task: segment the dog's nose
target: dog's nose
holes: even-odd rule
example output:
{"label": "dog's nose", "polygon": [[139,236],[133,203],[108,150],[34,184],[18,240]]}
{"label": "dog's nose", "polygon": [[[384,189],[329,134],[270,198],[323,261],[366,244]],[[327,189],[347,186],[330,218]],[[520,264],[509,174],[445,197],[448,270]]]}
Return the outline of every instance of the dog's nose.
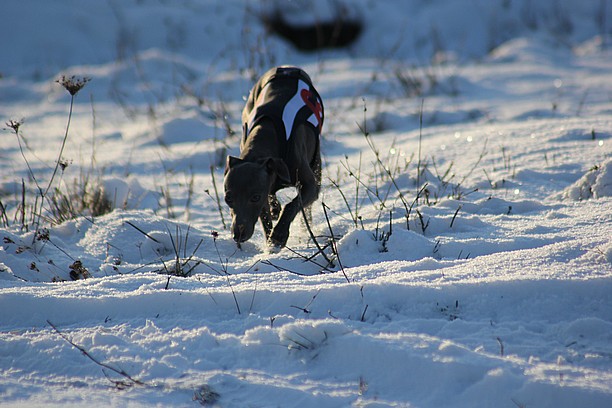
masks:
{"label": "dog's nose", "polygon": [[239,224],[234,227],[234,232],[233,237],[234,241],[238,242],[238,243],[246,241],[245,236],[245,228],[244,224]]}

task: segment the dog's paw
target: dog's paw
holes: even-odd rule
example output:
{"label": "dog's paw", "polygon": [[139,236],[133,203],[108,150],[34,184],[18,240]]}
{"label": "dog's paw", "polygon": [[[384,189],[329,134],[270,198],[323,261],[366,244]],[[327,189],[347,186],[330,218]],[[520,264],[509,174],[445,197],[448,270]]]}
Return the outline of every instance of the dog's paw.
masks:
{"label": "dog's paw", "polygon": [[268,254],[275,254],[279,253],[282,249],[282,246],[277,245],[272,243],[271,241],[267,241],[267,246],[266,250]]}
{"label": "dog's paw", "polygon": [[276,229],[274,229],[268,241],[270,246],[275,246],[281,248],[285,246],[289,236],[289,232],[287,231],[283,231]]}

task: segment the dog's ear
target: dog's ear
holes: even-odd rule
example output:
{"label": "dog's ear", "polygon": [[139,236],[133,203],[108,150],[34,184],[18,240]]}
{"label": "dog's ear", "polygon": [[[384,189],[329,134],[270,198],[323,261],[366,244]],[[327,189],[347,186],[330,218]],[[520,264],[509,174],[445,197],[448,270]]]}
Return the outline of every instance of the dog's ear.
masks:
{"label": "dog's ear", "polygon": [[227,155],[226,162],[224,173],[224,175],[227,174],[230,169],[231,168],[240,163],[244,161],[243,160],[239,158],[232,156]]}
{"label": "dog's ear", "polygon": [[274,173],[282,185],[291,185],[291,180],[288,168],[286,164],[282,159],[276,158],[268,158],[265,163],[267,169],[269,173]]}

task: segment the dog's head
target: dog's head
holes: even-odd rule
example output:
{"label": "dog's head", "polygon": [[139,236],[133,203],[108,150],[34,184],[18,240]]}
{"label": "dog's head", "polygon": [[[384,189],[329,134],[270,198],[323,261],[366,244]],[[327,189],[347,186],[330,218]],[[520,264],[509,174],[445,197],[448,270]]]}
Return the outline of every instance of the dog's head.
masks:
{"label": "dog's head", "polygon": [[290,184],[289,170],[283,160],[276,158],[267,158],[252,162],[231,156],[227,156],[224,181],[225,201],[231,210],[232,220],[231,228],[234,240],[239,243],[250,239],[254,231],[254,227],[263,208],[268,205],[268,197],[275,182],[279,181],[284,186]]}

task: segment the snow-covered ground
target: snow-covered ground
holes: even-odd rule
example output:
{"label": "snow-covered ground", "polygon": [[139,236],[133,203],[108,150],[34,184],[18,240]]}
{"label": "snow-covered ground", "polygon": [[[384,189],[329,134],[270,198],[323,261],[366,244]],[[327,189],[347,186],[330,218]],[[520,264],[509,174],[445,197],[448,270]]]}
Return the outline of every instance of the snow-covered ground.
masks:
{"label": "snow-covered ground", "polygon": [[[188,406],[251,407],[612,407],[612,3],[604,0],[350,1],[348,15],[363,19],[365,27],[358,41],[347,49],[302,53],[266,32],[258,16],[275,8],[274,2],[215,1],[2,1],[0,77],[0,284],[0,406]],[[302,220],[296,220],[286,250],[268,252],[260,226],[251,240],[237,248],[224,224],[229,222],[229,208],[217,205],[215,186],[221,190],[225,155],[238,153],[241,107],[256,77],[275,64],[298,64],[308,70],[325,102],[326,114],[322,147],[324,165],[322,194],[313,207],[312,230],[328,261],[318,252]],[[101,188],[114,211],[96,217],[85,214],[59,222],[49,199],[56,189],[73,201]],[[336,1],[277,1],[292,21],[317,20],[337,12]],[[76,95],[59,173],[51,179],[66,132],[71,96],[57,80],[91,78]],[[50,185],[40,217],[33,210],[40,192]]]}

